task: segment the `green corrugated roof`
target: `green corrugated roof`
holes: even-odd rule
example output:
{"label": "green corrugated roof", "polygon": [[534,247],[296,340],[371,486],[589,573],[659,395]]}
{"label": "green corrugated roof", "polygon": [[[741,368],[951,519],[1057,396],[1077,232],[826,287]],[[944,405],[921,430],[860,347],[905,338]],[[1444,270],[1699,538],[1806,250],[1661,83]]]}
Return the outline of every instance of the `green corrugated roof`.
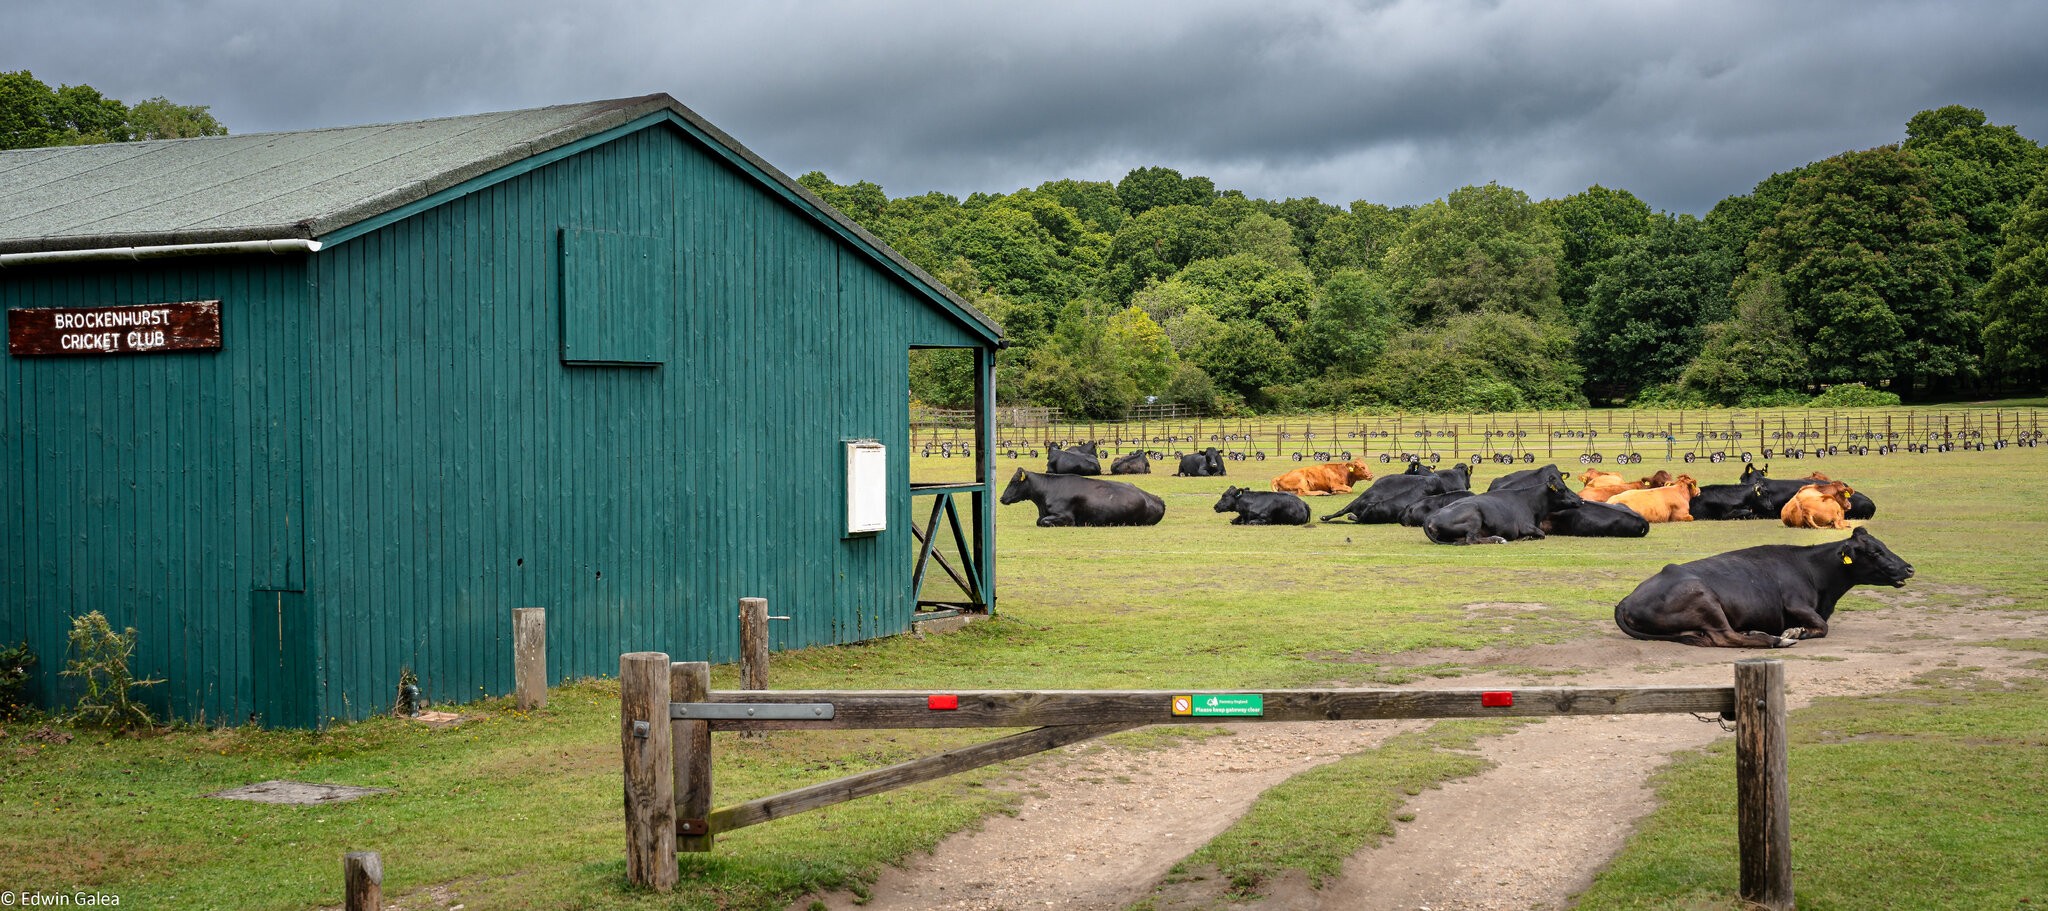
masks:
{"label": "green corrugated roof", "polygon": [[0,254],[297,238],[319,239],[545,153],[666,110],[853,242],[958,310],[995,339],[1001,332],[994,322],[892,249],[665,93],[638,97],[410,122],[277,133],[0,151]]}

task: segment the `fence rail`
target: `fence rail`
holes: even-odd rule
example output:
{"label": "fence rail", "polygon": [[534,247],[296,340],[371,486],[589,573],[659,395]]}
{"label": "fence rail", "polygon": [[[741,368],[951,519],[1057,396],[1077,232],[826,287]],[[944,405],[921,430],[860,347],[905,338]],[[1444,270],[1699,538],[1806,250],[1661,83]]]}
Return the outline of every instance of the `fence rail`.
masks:
{"label": "fence rail", "polygon": [[[1635,462],[1646,458],[1688,462],[1752,459],[1800,459],[1902,452],[1952,452],[2039,446],[2048,436],[2048,409],[1916,409],[1790,410],[1747,412],[1631,411],[1623,410],[1497,415],[1391,416],[1319,416],[1288,418],[1190,418],[1112,422],[1010,423],[998,415],[994,447],[999,458],[1040,458],[1048,447],[1096,440],[1114,455],[1141,449],[1158,458],[1215,447],[1230,461],[1338,461],[1359,458],[1389,462],[1414,458],[1432,462],[1456,460],[1528,463],[1576,459],[1582,463]],[[973,430],[928,424],[912,427],[911,451],[928,458],[972,457]]]}

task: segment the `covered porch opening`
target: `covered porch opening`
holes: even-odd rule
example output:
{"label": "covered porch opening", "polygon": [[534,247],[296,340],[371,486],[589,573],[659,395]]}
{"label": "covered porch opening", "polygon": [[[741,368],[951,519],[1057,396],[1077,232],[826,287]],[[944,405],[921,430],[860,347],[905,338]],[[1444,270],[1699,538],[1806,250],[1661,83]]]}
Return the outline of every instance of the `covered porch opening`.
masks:
{"label": "covered porch opening", "polygon": [[[983,347],[914,347],[910,350],[909,441],[907,452],[912,540],[911,599],[915,622],[994,613],[994,421],[994,349]],[[938,403],[926,402],[920,392]]]}

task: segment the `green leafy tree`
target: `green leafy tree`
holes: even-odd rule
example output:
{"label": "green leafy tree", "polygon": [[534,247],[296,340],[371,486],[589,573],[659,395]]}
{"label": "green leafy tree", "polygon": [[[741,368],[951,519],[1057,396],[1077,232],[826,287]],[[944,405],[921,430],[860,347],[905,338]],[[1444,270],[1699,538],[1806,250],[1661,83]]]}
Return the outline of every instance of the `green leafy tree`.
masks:
{"label": "green leafy tree", "polygon": [[1800,324],[1788,307],[1782,283],[1774,273],[1752,271],[1739,282],[1735,309],[1730,319],[1708,326],[1702,350],[1680,375],[1681,391],[1716,404],[1734,405],[1797,389],[1804,384],[1808,369],[1806,347],[1801,341]]}
{"label": "green leafy tree", "polygon": [[909,355],[909,384],[911,397],[926,406],[949,409],[964,409],[975,407],[975,385],[973,352],[966,349],[941,348],[937,349],[913,349]]}
{"label": "green leafy tree", "polygon": [[1378,270],[1384,261],[1386,253],[1400,236],[1411,209],[1396,209],[1360,200],[1352,203],[1349,211],[1334,215],[1321,222],[1307,250],[1309,265],[1320,278],[1342,270]]}
{"label": "green leafy tree", "polygon": [[1288,348],[1266,325],[1248,320],[1224,320],[1217,336],[1201,351],[1197,363],[1215,382],[1219,389],[1239,397],[1254,407],[1262,408],[1271,405],[1265,387],[1288,384],[1300,378],[1299,371]]}
{"label": "green leafy tree", "polygon": [[1291,243],[1298,253],[1305,253],[1313,247],[1324,223],[1331,218],[1345,214],[1342,208],[1324,203],[1314,197],[1298,198],[1290,198],[1280,202],[1258,201],[1263,214],[1279,219],[1289,226],[1291,233]]}
{"label": "green leafy tree", "polygon": [[1625,190],[1612,190],[1596,184],[1583,192],[1543,203],[1560,230],[1561,252],[1557,264],[1558,295],[1567,313],[1580,325],[1584,325],[1588,293],[1601,263],[1620,252],[1629,242],[1649,229],[1655,216],[1648,205]]}
{"label": "green leafy tree", "polygon": [[1300,268],[1302,255],[1294,242],[1294,233],[1287,223],[1270,215],[1254,212],[1239,220],[1231,227],[1225,246],[1230,253],[1251,256],[1282,268]]}
{"label": "green leafy tree", "polygon": [[1347,270],[1332,274],[1321,288],[1300,331],[1293,336],[1292,349],[1302,370],[1310,375],[1357,376],[1370,369],[1397,328],[1396,308],[1382,281],[1361,270]]}
{"label": "green leafy tree", "polygon": [[1129,172],[1116,185],[1116,192],[1126,211],[1135,217],[1157,208],[1182,205],[1203,206],[1213,201],[1218,196],[1213,181],[1206,177],[1184,177],[1175,169],[1163,167],[1140,167]]}
{"label": "green leafy tree", "polygon": [[1151,300],[1179,297],[1202,305],[1223,320],[1246,320],[1261,323],[1283,341],[1292,337],[1307,314],[1316,293],[1313,276],[1302,266],[1286,267],[1252,255],[1241,253],[1194,261],[1170,279],[1147,292]]}
{"label": "green leafy tree", "polygon": [[1071,210],[1095,232],[1113,235],[1130,217],[1114,184],[1106,181],[1081,181],[1063,179],[1044,182],[1037,188],[1037,192],[1050,196],[1063,206]]}
{"label": "green leafy tree", "polygon": [[1113,362],[1132,379],[1139,395],[1156,395],[1165,390],[1171,380],[1178,365],[1178,357],[1165,332],[1144,310],[1137,307],[1125,307],[1109,317],[1104,330],[1107,351]]}
{"label": "green leafy tree", "polygon": [[1923,167],[1895,146],[1842,154],[1802,169],[1778,211],[1748,248],[1748,267],[1781,276],[1787,305],[1810,333],[1808,358],[1813,380],[1823,383],[1861,381],[1874,387],[1887,382],[1902,393],[1914,387],[1916,379],[1932,389],[1947,388],[1977,372],[1977,360],[1972,350],[1981,333],[1977,316],[1959,292],[1963,279],[1960,226],[1955,218],[1940,215],[1931,202],[1933,184]]}
{"label": "green leafy tree", "polygon": [[2020,208],[2002,228],[2003,243],[1994,260],[1993,272],[1979,294],[1987,320],[1983,334],[1987,361],[2003,376],[2038,383],[2048,371],[2048,175],[2044,175]]}
{"label": "green leafy tree", "polygon": [[1206,360],[1207,354],[1212,347],[1220,343],[1225,329],[1224,322],[1205,306],[1197,304],[1183,309],[1160,321],[1161,326],[1178,357],[1185,363],[1200,363]]}
{"label": "green leafy tree", "polygon": [[0,148],[22,148],[126,141],[132,138],[128,123],[128,110],[122,102],[106,97],[89,85],[66,85],[53,89],[33,76],[29,70],[0,73]]}
{"label": "green leafy tree", "polygon": [[1725,319],[1730,311],[1729,294],[1737,258],[1711,241],[1700,221],[1689,215],[1654,217],[1647,231],[1626,241],[1617,252],[1588,271],[1592,278],[1578,323],[1580,363],[1585,367],[1588,393],[1602,399],[1627,398],[1648,385],[1673,383],[1704,345],[1706,324]]}
{"label": "green leafy tree", "polygon": [[1127,302],[1136,291],[1150,281],[1167,279],[1195,260],[1219,256],[1226,252],[1229,223],[1210,206],[1173,205],[1147,209],[1130,220],[1115,234],[1107,259],[1103,282],[1106,291],[1118,302]]}
{"label": "green leafy tree", "polygon": [[1029,356],[1018,380],[1021,399],[1043,406],[1060,408],[1069,415],[1098,420],[1120,420],[1139,399],[1137,384],[1118,361],[1118,353],[1111,339],[1107,319],[1094,313],[1087,302],[1074,302],[1064,310],[1051,337]]}
{"label": "green leafy tree", "polygon": [[139,140],[177,139],[227,135],[227,130],[211,114],[208,106],[194,105],[178,105],[160,95],[135,104],[128,110],[128,127],[133,138]]}
{"label": "green leafy tree", "polygon": [[1989,124],[1983,110],[1954,105],[1918,113],[1909,120],[1903,149],[1926,170],[1932,183],[1931,202],[1937,215],[1956,217],[1965,231],[1960,241],[1964,271],[1971,289],[1991,276],[1994,256],[2001,246],[2001,231],[2048,166],[2048,151],[2020,134],[2014,127]]}
{"label": "green leafy tree", "polygon": [[1455,315],[1441,324],[1411,329],[1396,336],[1364,377],[1363,390],[1379,404],[1420,411],[1502,411],[1529,408],[1547,409],[1584,407],[1580,371],[1572,356],[1574,340],[1571,330],[1559,323],[1538,321],[1524,314],[1482,311]]}
{"label": "green leafy tree", "polygon": [[1393,297],[1404,305],[1413,323],[1439,322],[1457,314],[1486,310],[1554,318],[1562,316],[1556,286],[1556,264],[1562,251],[1557,229],[1547,214],[1519,190],[1491,184],[1465,187],[1416,210],[1386,257],[1382,272],[1388,277]]}

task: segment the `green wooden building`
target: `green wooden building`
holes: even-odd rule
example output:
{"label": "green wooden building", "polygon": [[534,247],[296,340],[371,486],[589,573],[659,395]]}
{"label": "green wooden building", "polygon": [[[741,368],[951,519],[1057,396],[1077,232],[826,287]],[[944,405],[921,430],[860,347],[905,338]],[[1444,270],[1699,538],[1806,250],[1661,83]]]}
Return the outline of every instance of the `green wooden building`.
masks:
{"label": "green wooden building", "polygon": [[[848,642],[905,632],[941,596],[924,591],[934,547],[967,582],[949,601],[965,611],[992,605],[991,368],[1000,328],[937,281],[670,97],[653,96],[407,123],[270,134],[0,152],[0,303],[8,310],[9,351],[0,380],[0,642],[28,641],[42,658],[34,692],[47,705],[65,701],[61,669],[71,618],[95,609],[140,632],[136,671],[165,680],[149,697],[172,717],[304,727],[388,710],[404,666],[440,704],[510,692],[512,609],[546,607],[551,678],[615,674],[619,653],[644,649],[722,662],[737,657],[736,600],[770,598],[778,647]],[[909,472],[908,357],[919,347],[972,349],[982,406],[973,482],[912,487]]]}

